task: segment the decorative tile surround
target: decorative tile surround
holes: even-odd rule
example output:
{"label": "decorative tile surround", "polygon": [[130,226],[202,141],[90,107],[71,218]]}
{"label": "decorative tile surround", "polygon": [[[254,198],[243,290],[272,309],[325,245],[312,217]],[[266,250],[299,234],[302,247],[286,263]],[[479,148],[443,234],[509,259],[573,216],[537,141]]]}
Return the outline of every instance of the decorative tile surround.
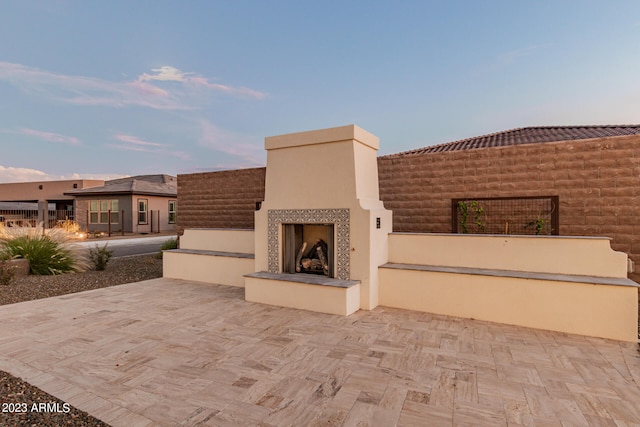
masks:
{"label": "decorative tile surround", "polygon": [[342,280],[350,280],[350,213],[349,209],[285,209],[279,210],[276,209],[272,210],[268,210],[268,267],[270,273],[279,273],[279,250],[280,252],[279,232],[281,224],[334,224],[336,231],[335,249],[336,259],[336,278]]}

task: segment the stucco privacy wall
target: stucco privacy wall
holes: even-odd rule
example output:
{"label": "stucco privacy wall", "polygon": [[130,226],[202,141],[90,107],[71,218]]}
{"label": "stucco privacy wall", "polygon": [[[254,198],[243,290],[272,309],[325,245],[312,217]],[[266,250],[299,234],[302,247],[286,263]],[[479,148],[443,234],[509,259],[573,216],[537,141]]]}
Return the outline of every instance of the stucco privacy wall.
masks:
{"label": "stucco privacy wall", "polygon": [[[610,236],[612,249],[627,253],[636,264],[640,264],[640,224],[635,220],[640,208],[640,135],[585,140],[553,142],[404,156],[378,157],[380,198],[387,209],[393,210],[393,231],[451,233],[450,206],[451,198],[474,197],[500,197],[560,195],[560,235]],[[182,175],[178,177],[179,216],[178,220],[180,228],[203,227],[226,228],[230,227],[253,228],[255,203],[264,199],[264,168]]]}

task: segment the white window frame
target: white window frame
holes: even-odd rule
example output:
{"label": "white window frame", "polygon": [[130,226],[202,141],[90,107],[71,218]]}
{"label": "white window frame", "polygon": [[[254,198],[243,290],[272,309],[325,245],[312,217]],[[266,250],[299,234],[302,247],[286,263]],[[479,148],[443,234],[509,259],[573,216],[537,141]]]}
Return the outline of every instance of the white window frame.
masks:
{"label": "white window frame", "polygon": [[137,200],[138,208],[138,224],[141,225],[147,225],[148,223],[148,199],[144,199],[140,198]]}
{"label": "white window frame", "polygon": [[177,200],[171,200],[168,202],[169,208],[168,223],[171,224],[175,224],[177,220]]}

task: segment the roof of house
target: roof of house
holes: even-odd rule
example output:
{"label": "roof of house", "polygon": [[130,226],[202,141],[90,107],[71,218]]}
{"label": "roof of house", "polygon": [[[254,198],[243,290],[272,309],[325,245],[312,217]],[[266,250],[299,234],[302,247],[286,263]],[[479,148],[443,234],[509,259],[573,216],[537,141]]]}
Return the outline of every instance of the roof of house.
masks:
{"label": "roof of house", "polygon": [[100,195],[125,194],[130,194],[156,196],[165,196],[176,197],[177,193],[177,178],[169,175],[142,175],[106,181],[104,186],[79,189],[65,192],[65,194],[77,196]]}
{"label": "roof of house", "polygon": [[105,184],[115,184],[124,182],[128,182],[134,180],[154,183],[165,184],[176,183],[176,177],[170,175],[162,174],[155,174],[153,175],[140,175],[122,178],[105,181]]}
{"label": "roof of house", "polygon": [[537,143],[612,137],[640,134],[640,125],[596,125],[594,126],[547,126],[518,128],[481,136],[474,137],[452,142],[430,146],[394,154],[387,155],[382,157],[391,157],[413,155],[449,151],[459,151],[463,150]]}

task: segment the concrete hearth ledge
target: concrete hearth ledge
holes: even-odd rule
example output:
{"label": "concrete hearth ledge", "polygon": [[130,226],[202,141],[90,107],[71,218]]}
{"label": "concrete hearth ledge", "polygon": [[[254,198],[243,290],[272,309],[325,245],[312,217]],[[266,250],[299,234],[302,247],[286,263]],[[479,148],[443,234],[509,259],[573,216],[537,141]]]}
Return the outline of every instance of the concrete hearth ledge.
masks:
{"label": "concrete hearth ledge", "polygon": [[357,311],[360,306],[360,282],[334,279],[306,274],[278,274],[261,271],[245,275],[245,297],[247,301],[319,312],[347,316]]}
{"label": "concrete hearth ledge", "polygon": [[424,271],[463,274],[491,276],[541,280],[593,284],[619,286],[623,286],[640,287],[639,284],[629,279],[607,277],[576,275],[558,274],[531,272],[491,269],[455,267],[392,263],[387,263],[379,267],[382,268]]}
{"label": "concrete hearth ledge", "polygon": [[318,275],[304,274],[290,274],[282,273],[282,274],[266,272],[257,272],[243,276],[245,277],[263,279],[284,281],[300,283],[313,285],[330,286],[342,288],[348,288],[360,283],[360,281],[353,281],[341,280]]}

